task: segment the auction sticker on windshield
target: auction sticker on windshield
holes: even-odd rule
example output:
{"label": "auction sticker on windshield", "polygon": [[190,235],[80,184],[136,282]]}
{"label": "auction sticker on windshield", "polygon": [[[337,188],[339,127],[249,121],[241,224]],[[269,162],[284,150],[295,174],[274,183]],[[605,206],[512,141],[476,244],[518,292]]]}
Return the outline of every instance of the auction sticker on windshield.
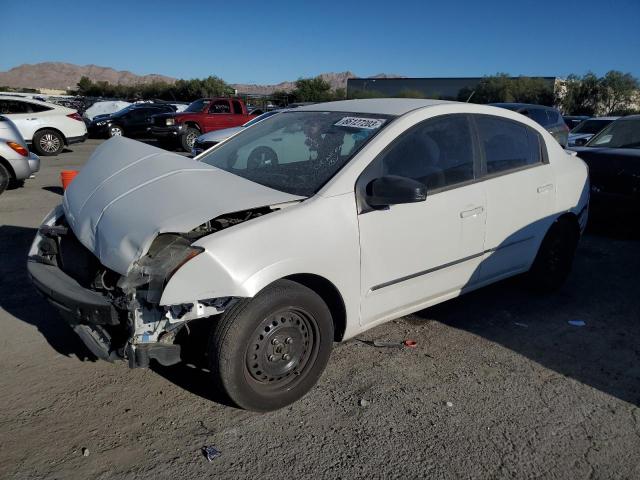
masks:
{"label": "auction sticker on windshield", "polygon": [[380,128],[386,120],[384,119],[378,119],[355,117],[344,117],[333,125],[335,126],[356,128],[374,130]]}

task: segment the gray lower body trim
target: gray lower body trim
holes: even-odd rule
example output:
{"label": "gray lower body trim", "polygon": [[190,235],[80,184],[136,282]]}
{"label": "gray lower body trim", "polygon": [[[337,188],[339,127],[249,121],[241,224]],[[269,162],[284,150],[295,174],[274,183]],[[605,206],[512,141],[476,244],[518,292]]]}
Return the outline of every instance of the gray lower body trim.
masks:
{"label": "gray lower body trim", "polygon": [[422,271],[418,272],[371,287],[370,292],[372,292],[396,284],[441,270],[482,256],[486,254],[507,248],[533,239],[533,235],[525,238],[513,241],[488,250],[475,254],[441,265]]}

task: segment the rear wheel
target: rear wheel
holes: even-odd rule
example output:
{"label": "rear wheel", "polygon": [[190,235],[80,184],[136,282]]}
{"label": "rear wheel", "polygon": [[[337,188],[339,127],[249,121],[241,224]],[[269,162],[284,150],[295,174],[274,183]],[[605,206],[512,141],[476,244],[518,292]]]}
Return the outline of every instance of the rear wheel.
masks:
{"label": "rear wheel", "polygon": [[236,405],[249,410],[262,411],[276,410],[292,403],[304,396],[318,380],[326,365],[331,351],[333,339],[333,323],[329,309],[322,299],[312,290],[293,281],[279,280],[259,293],[256,297],[239,301],[217,321],[212,331],[209,346],[210,369],[215,383]]}
{"label": "rear wheel", "polygon": [[40,156],[57,156],[64,148],[64,138],[60,133],[54,130],[44,129],[44,130],[37,131],[33,137],[33,148]]}
{"label": "rear wheel", "polygon": [[0,194],[2,194],[8,187],[10,183],[12,178],[10,173],[6,167],[4,165],[0,164]]}
{"label": "rear wheel", "polygon": [[187,152],[191,152],[194,144],[197,137],[201,135],[200,131],[198,129],[191,127],[187,127],[180,137],[180,141],[182,149]]}
{"label": "rear wheel", "polygon": [[551,291],[559,289],[570,274],[579,239],[579,229],[570,219],[560,218],[552,225],[545,236],[532,266],[527,275],[527,280],[534,289],[541,291]]}

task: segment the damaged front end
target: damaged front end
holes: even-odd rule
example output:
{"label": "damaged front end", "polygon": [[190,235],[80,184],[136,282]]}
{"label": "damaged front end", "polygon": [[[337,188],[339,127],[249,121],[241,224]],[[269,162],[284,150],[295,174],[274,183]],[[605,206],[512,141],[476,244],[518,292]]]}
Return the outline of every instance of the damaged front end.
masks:
{"label": "damaged front end", "polygon": [[192,245],[198,239],[237,224],[273,211],[270,207],[262,207],[218,217],[186,233],[163,233],[156,236],[147,253],[134,263],[125,276],[102,265],[96,256],[79,241],[67,222],[61,208],[55,210],[39,229],[29,254],[28,271],[36,287],[57,309],[94,355],[103,360],[127,359],[130,367],[148,367],[150,360],[154,359],[163,365],[173,365],[181,360],[180,344],[175,343],[177,333],[192,320],[220,314],[236,300],[230,297],[205,299],[178,305],[160,305],[163,289],[173,274],[190,260],[203,253],[203,248]]}

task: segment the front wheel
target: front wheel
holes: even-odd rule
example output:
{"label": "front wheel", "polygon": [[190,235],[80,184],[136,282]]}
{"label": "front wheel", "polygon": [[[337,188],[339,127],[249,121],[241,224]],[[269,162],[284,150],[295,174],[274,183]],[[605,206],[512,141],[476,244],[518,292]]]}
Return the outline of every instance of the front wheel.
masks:
{"label": "front wheel", "polygon": [[200,131],[195,128],[191,127],[187,127],[180,137],[180,141],[182,149],[187,152],[191,152],[194,144],[197,138],[197,137],[201,135]]}
{"label": "front wheel", "polygon": [[307,287],[289,280],[279,280],[259,293],[255,298],[241,300],[231,307],[216,323],[212,331],[208,349],[211,374],[216,385],[239,407],[256,411],[272,411],[290,404],[304,396],[319,379],[329,359],[333,340],[333,321],[328,307],[318,295]]}

